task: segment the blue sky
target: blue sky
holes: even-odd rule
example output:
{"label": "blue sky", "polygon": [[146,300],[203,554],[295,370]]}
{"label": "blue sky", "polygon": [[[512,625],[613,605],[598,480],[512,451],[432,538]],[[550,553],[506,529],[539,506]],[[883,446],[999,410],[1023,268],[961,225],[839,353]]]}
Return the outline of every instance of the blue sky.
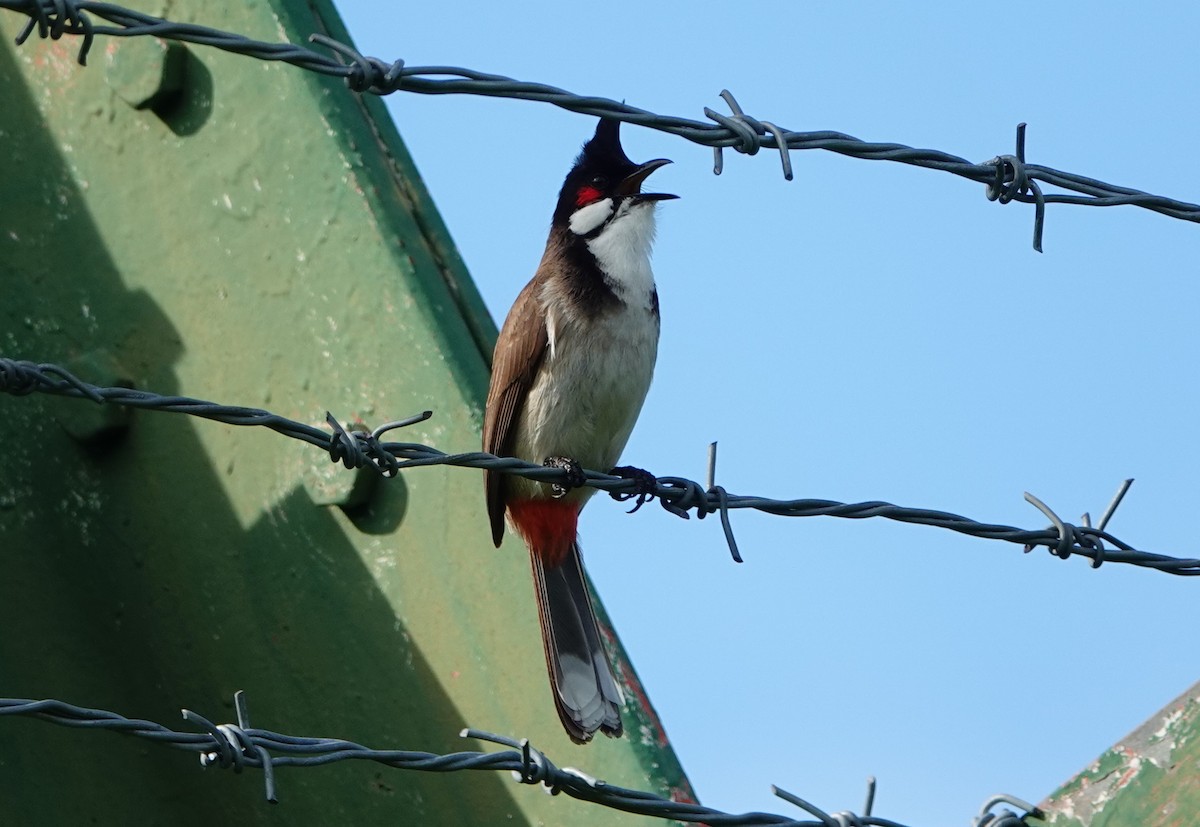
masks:
{"label": "blue sky", "polygon": [[[724,175],[713,177],[710,150],[658,132],[625,127],[625,148],[636,161],[664,155],[677,163],[655,175],[656,186],[682,197],[661,207],[655,262],[664,321],[656,380],[623,460],[656,473],[704,479],[708,442],[719,440],[718,481],[734,493],[892,502],[1032,528],[1046,523],[1021,497],[1029,489],[1069,520],[1101,512],[1122,478],[1138,479],[1109,528],[1141,549],[1200,557],[1192,522],[1198,495],[1197,387],[1200,227],[1135,208],[1048,207],[1044,255],[1031,250],[1032,207],[989,203],[981,186],[944,173],[817,152],[794,153],[795,181],[784,182],[776,155],[726,156]],[[702,801],[720,809],[790,811],[768,788],[773,782],[829,810],[860,808],[866,775],[879,777],[876,814],[916,825],[967,824],[983,798],[999,790],[1039,800],[1200,677],[1186,641],[1197,620],[1196,582],[1114,564],[1093,572],[1085,561],[883,520],[791,519],[738,511],[733,521],[746,563],[732,564],[716,519],[684,522],[654,506],[628,517],[620,505],[598,497],[583,515],[582,536],[588,568]],[[468,66],[697,119],[729,87],[749,113],[795,130],[835,129],[865,139],[941,149],[979,162],[1013,150],[1016,123],[1028,122],[1028,161],[1187,200],[1200,201],[1195,46],[1200,6],[1132,7],[1127,4],[773,4],[709,7],[680,3],[395,4],[362,0],[339,4],[362,51],[391,60]],[[557,188],[595,120],[531,102],[396,94],[387,103],[493,315],[500,319],[539,261]]]}

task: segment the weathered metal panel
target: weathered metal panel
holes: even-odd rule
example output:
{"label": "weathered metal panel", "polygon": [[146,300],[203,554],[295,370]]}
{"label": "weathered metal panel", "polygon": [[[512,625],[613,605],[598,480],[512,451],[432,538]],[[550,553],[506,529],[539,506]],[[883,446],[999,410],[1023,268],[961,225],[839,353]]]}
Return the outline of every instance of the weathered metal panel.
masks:
{"label": "weathered metal panel", "polygon": [[1032,825],[1042,824],[1052,827],[1192,827],[1200,823],[1200,719],[1200,687],[1198,683],[1101,756],[1090,766],[1058,790],[1039,806],[1047,813],[1045,821],[1029,820]]}
{"label": "weathered metal panel", "polygon": [[[562,733],[550,703],[524,550],[514,541],[492,550],[477,472],[431,467],[379,484],[366,503],[350,509],[315,504],[363,494],[329,487],[324,453],[271,433],[156,412],[116,413],[74,400],[5,396],[0,411],[9,437],[0,470],[0,695],[56,698],[182,727],[180,706],[230,721],[232,691],[246,689],[254,725],[291,733],[343,737],[372,746],[447,751],[473,747],[456,736],[465,724],[528,737],[551,756],[618,784],[688,795],[688,785],[648,707],[632,711],[631,738],[575,748]],[[382,105],[301,70],[201,48],[99,38],[87,69],[75,64],[77,40],[0,46],[0,158],[0,356],[73,364],[83,378],[258,407],[317,424],[325,413],[375,424],[431,407],[437,416],[409,431],[412,439],[464,451],[476,447],[494,328]],[[198,770],[192,755],[129,739],[7,718],[0,721],[0,821],[5,824],[420,823],[641,823],[638,818],[517,787],[506,776],[482,773],[429,776],[361,764],[279,771],[280,807],[265,804],[259,777]],[[346,38],[329,4],[276,2],[173,4],[171,15],[267,40],[302,40],[312,30]],[[9,45],[24,19],[2,12],[0,31]]]}

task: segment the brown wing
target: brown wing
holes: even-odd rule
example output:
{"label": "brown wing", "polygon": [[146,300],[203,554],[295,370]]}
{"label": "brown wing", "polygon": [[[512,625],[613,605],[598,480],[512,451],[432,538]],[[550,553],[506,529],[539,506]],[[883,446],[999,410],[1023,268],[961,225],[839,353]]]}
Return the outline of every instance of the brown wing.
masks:
{"label": "brown wing", "polygon": [[[540,281],[536,276],[520,293],[505,321],[497,341],[493,357],[491,382],[486,404],[483,434],[483,451],[498,455],[508,455],[516,413],[523,404],[544,354],[548,340],[545,318],[537,298]],[[504,474],[484,470],[487,506],[495,545],[499,547],[504,536],[505,495]]]}

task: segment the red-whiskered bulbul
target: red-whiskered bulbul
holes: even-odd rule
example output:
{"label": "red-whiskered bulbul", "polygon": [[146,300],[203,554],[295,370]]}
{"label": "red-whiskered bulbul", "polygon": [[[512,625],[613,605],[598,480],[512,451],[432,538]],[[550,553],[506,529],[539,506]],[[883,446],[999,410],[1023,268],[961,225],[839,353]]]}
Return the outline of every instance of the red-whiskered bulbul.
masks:
{"label": "red-whiskered bulbul", "polygon": [[[608,470],[616,464],[643,404],[654,369],[660,327],[658,298],[650,264],[657,202],[678,196],[640,191],[645,178],[669,161],[663,158],[636,165],[624,153],[619,140],[619,120],[601,119],[592,138],[585,144],[561,188],[543,257],[533,278],[519,294],[502,327],[495,347],[483,434],[483,448],[487,452],[565,468],[576,484],[582,481],[581,468]],[[559,716],[569,736],[578,743],[588,742],[597,730],[616,738],[622,734],[621,694],[604,651],[583,570],[577,536],[578,514],[595,489],[567,486],[552,486],[516,476],[485,471],[486,496],[494,542],[499,548],[505,531],[505,515],[529,549],[551,688]]]}

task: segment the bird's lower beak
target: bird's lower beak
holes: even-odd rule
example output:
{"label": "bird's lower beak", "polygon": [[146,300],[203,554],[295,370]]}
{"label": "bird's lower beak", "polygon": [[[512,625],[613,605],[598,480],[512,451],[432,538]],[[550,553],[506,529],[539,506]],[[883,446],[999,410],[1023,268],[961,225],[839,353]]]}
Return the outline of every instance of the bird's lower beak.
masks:
{"label": "bird's lower beak", "polygon": [[617,194],[623,196],[638,196],[639,200],[648,201],[672,199],[679,197],[675,195],[662,193],[641,193],[641,187],[646,178],[656,170],[672,162],[668,159],[662,158],[652,160],[638,166],[636,170],[620,182],[617,187]]}

